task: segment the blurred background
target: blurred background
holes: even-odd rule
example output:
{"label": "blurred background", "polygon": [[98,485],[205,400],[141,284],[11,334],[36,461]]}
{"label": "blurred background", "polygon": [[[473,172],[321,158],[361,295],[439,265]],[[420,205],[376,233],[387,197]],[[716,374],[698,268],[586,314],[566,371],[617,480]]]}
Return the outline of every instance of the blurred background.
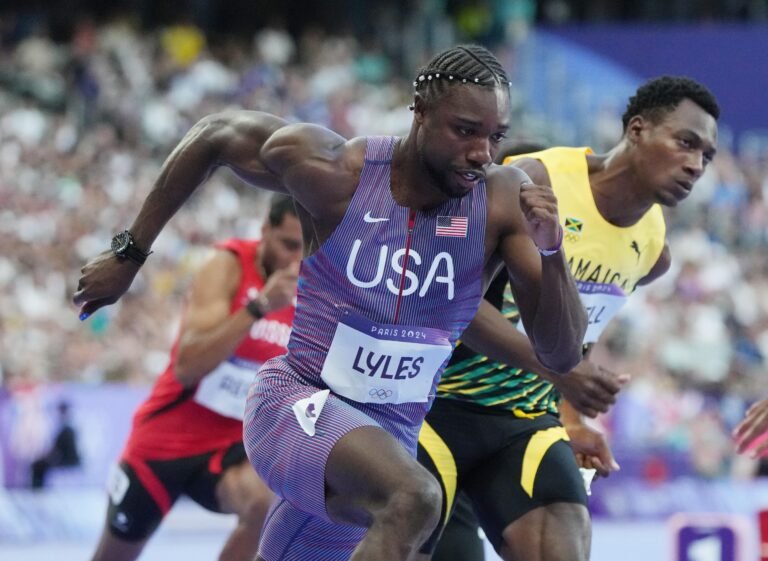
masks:
{"label": "blurred background", "polygon": [[[147,264],[124,299],[81,324],[70,301],[81,266],[130,223],[172,147],[199,117],[226,108],[265,110],[292,120],[317,122],[345,135],[406,133],[412,116],[408,109],[416,69],[438,51],[459,41],[485,44],[499,56],[513,79],[513,138],[546,144],[591,145],[597,152],[611,147],[621,136],[620,118],[627,99],[644,80],[664,73],[689,75],[711,87],[722,107],[718,155],[688,201],[667,215],[674,268],[650,288],[639,291],[598,345],[597,361],[634,377],[612,412],[596,421],[609,437],[622,471],[593,485],[594,559],[711,561],[759,559],[758,511],[768,506],[767,464],[735,456],[729,433],[752,402],[768,395],[765,370],[768,351],[768,106],[764,97],[768,87],[768,0],[306,0],[135,0],[5,1],[0,2],[0,482],[0,559],[88,559],[101,527],[106,504],[103,489],[109,466],[120,452],[134,409],[164,367],[190,277],[211,243],[229,236],[258,236],[266,198],[227,173],[217,173],[162,233]],[[213,559],[233,521],[182,502],[147,548],[143,559]],[[50,470],[42,487],[34,478],[52,447],[68,449],[68,465]]]}

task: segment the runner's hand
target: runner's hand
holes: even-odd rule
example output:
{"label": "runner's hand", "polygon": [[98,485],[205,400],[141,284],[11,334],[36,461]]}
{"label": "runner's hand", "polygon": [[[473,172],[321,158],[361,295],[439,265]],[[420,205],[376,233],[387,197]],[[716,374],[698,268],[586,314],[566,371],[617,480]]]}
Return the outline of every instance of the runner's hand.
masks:
{"label": "runner's hand", "polygon": [[265,302],[267,309],[263,311],[265,314],[292,305],[296,298],[299,269],[299,263],[295,263],[285,268],[275,271],[269,278],[260,295]]}
{"label": "runner's hand", "polygon": [[590,361],[585,359],[570,372],[553,378],[553,383],[564,398],[568,400],[575,409],[586,416],[593,418],[599,413],[605,413],[616,400],[616,395],[630,379],[629,374],[617,374]]}
{"label": "runner's hand", "polygon": [[584,424],[574,424],[565,426],[579,467],[595,469],[598,476],[607,477],[611,473],[620,469],[611,451],[604,434]]}
{"label": "runner's hand", "polygon": [[521,185],[520,196],[521,209],[526,220],[527,232],[539,249],[546,250],[554,248],[560,244],[562,237],[557,208],[557,200],[551,187],[526,182]]}
{"label": "runner's hand", "polygon": [[756,458],[768,454],[768,438],[760,438],[765,436],[768,431],[768,398],[754,404],[748,409],[743,420],[733,431],[733,436],[735,440],[738,453],[750,452],[751,456]]}
{"label": "runner's hand", "polygon": [[140,267],[129,259],[119,259],[109,250],[100,254],[87,263],[81,270],[82,274],[78,282],[77,290],[73,296],[73,303],[80,306],[80,319],[83,320],[101,307],[112,304],[118,300],[129,288]]}

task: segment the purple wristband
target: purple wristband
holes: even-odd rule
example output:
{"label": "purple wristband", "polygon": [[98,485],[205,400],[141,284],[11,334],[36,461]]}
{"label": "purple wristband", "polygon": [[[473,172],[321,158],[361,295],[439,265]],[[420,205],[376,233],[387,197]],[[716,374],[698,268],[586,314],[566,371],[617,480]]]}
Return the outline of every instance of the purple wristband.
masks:
{"label": "purple wristband", "polygon": [[543,249],[536,247],[541,256],[549,256],[553,255],[557,253],[561,250],[562,246],[563,238],[563,229],[561,225],[559,231],[558,241],[555,246],[549,249]]}

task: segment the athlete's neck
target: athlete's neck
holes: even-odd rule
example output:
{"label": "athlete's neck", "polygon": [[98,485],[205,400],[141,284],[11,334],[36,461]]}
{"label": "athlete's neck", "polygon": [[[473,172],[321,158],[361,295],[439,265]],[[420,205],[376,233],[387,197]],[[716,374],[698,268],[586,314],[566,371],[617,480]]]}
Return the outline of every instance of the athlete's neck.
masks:
{"label": "athlete's neck", "polygon": [[587,156],[588,162],[589,180],[596,207],[604,219],[615,226],[626,227],[636,224],[648,211],[653,205],[655,201],[649,198],[643,188],[644,177],[634,165],[630,157],[624,139],[606,154]]}

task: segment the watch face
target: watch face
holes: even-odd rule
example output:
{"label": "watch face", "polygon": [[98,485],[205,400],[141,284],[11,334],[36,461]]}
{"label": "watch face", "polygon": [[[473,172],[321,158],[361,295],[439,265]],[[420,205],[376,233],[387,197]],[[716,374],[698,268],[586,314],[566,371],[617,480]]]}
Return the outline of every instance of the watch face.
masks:
{"label": "watch face", "polygon": [[115,235],[112,239],[111,244],[111,248],[113,252],[117,255],[121,255],[125,253],[129,246],[131,241],[130,235],[126,232],[122,232]]}

